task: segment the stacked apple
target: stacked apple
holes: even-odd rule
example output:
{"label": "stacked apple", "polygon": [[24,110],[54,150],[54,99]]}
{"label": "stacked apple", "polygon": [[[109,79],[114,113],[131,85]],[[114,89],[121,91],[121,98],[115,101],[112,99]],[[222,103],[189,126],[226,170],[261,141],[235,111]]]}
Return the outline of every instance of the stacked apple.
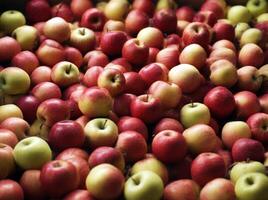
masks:
{"label": "stacked apple", "polygon": [[268,67],[268,4],[266,0],[237,0],[233,1],[217,0],[157,0],[110,0],[106,1],[76,0],[65,1],[43,0],[27,0],[22,12],[16,9],[3,11],[0,15],[0,200],[45,199],[84,200],[112,200],[116,199],[133,200],[178,200],[182,199],[197,200],[268,200],[268,195]]}

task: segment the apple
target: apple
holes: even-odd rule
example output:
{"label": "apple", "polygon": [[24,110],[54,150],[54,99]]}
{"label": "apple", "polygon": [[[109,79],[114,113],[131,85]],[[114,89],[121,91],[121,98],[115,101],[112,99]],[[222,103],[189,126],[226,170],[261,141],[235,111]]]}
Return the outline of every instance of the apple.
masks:
{"label": "apple", "polygon": [[30,78],[33,85],[35,85],[42,82],[51,82],[51,71],[52,71],[50,67],[46,66],[38,66],[38,67],[34,69],[30,75]]}
{"label": "apple", "polygon": [[264,0],[249,0],[246,5],[246,6],[253,17],[257,17],[262,14],[267,12],[267,7],[268,5],[266,1]]}
{"label": "apple", "polygon": [[142,42],[147,46],[150,47],[154,47],[160,49],[161,49],[163,45],[164,39],[163,33],[157,28],[153,27],[147,27],[142,29],[141,29],[137,35],[137,39]]}
{"label": "apple", "polygon": [[264,59],[264,55],[262,50],[258,45],[251,43],[247,44],[245,44],[240,50],[238,57],[239,64],[242,66],[253,66],[259,68],[263,63]]}
{"label": "apple", "polygon": [[90,8],[86,10],[82,13],[80,24],[81,27],[85,27],[94,31],[100,31],[102,30],[105,23],[105,16],[103,12],[98,9],[94,8]]}
{"label": "apple", "polygon": [[87,161],[89,156],[87,152],[86,151],[79,148],[69,148],[67,149],[66,149],[59,153],[55,159],[58,160],[64,160],[74,157],[78,157],[84,159],[86,161]]}
{"label": "apple", "polygon": [[236,113],[237,117],[242,119],[246,119],[253,114],[259,112],[261,109],[260,103],[255,93],[248,91],[241,91],[237,93],[234,96],[236,104]]}
{"label": "apple", "polygon": [[5,179],[11,175],[14,171],[16,166],[15,167],[15,163],[13,154],[12,150],[13,151],[12,147],[6,144],[0,143],[0,160],[2,164],[0,168],[1,170],[0,177],[1,181],[3,179]]}
{"label": "apple", "polygon": [[74,64],[70,62],[64,61],[62,61],[53,66],[51,74],[51,78],[54,83],[60,86],[64,87],[69,86],[79,81],[79,71],[78,67]]}
{"label": "apple", "polygon": [[101,164],[91,169],[91,170],[88,175],[86,181],[86,186],[88,190],[92,195],[94,197],[98,199],[116,199],[120,196],[123,191],[124,185],[124,177],[121,171],[117,168],[110,164]]}
{"label": "apple", "polygon": [[241,47],[245,45],[246,44],[253,43],[258,45],[262,43],[263,41],[264,43],[264,35],[262,31],[260,29],[256,28],[250,28],[246,30],[242,33],[239,43],[240,42]]}
{"label": "apple", "polygon": [[215,62],[224,59],[224,60],[228,60],[230,62],[234,65],[236,65],[237,61],[237,57],[235,47],[232,46],[230,49],[229,45],[230,46],[229,44],[227,48],[227,46],[215,48],[212,50],[206,63],[207,63],[208,66],[210,66]]}
{"label": "apple", "polygon": [[75,16],[76,18],[80,19],[84,12],[90,8],[94,7],[93,6],[92,2],[89,0],[71,0],[70,5],[71,10]]}
{"label": "apple", "polygon": [[109,115],[109,111],[112,110],[113,102],[113,100],[109,93],[106,89],[102,88],[87,88],[81,96],[78,101],[78,105],[81,112],[85,115],[92,118],[97,117],[105,117]]}
{"label": "apple", "polygon": [[229,23],[223,22],[218,22],[213,26],[214,34],[214,39],[217,41],[225,39],[230,41],[234,41],[235,37],[235,29],[233,25]]}
{"label": "apple", "polygon": [[188,156],[186,156],[182,161],[172,164],[170,164],[166,167],[168,167],[169,179],[170,182],[175,181],[179,179],[191,179],[191,167],[192,159]]}
{"label": "apple", "polygon": [[135,95],[139,95],[144,94],[146,88],[146,84],[139,73],[132,71],[130,72],[125,72],[124,75],[126,82],[124,92],[126,93],[130,93]]}
{"label": "apple", "polygon": [[125,29],[127,33],[133,36],[136,36],[141,29],[148,27],[149,23],[149,17],[146,13],[141,10],[137,9],[135,9],[131,11],[127,14],[125,21]]}
{"label": "apple", "polygon": [[217,137],[214,130],[209,126],[204,124],[197,124],[188,128],[183,131],[183,137],[185,138],[187,146],[191,153],[198,155],[198,154],[206,152],[216,152],[216,151],[218,147]]}
{"label": "apple", "polygon": [[212,180],[217,178],[221,178],[225,177],[226,171],[226,167],[223,158],[219,155],[215,153],[212,153],[208,152],[206,153],[202,153],[197,156],[193,161],[191,167],[191,171],[192,179],[201,187],[202,187]]}
{"label": "apple", "polygon": [[195,10],[189,6],[182,6],[176,9],[176,14],[177,20],[184,20],[190,22],[192,22],[195,14]]}
{"label": "apple", "polygon": [[0,128],[0,143],[5,144],[11,147],[12,148],[14,148],[17,143],[18,143],[18,139],[16,135],[11,131],[7,129],[3,128]]}
{"label": "apple", "polygon": [[68,148],[77,147],[82,147],[84,143],[85,137],[84,131],[80,124],[77,122],[70,120],[65,120],[56,123],[52,126],[48,136],[48,141],[52,148],[56,150],[61,151]]}
{"label": "apple", "polygon": [[229,180],[222,178],[216,178],[205,185],[202,189],[200,193],[200,200],[217,200],[221,198],[225,199],[226,200],[234,200],[236,199],[235,188],[234,184]]}
{"label": "apple", "polygon": [[86,139],[91,147],[92,148],[94,149],[101,146],[114,146],[115,142],[116,143],[118,136],[118,129],[116,124],[111,120],[107,118],[97,118],[89,121],[84,128],[84,132],[86,137]]}
{"label": "apple", "polygon": [[53,40],[47,39],[40,44],[40,45],[36,52],[36,54],[40,62],[45,65],[51,67],[59,62],[63,61],[65,59],[65,55],[63,46],[59,43]]}
{"label": "apple", "polygon": [[83,56],[81,52],[76,48],[72,47],[65,47],[65,49],[64,49],[66,61],[68,61],[74,64],[79,68],[82,66],[83,62]]}
{"label": "apple", "polygon": [[104,13],[107,19],[117,20],[122,21],[125,17],[129,10],[129,4],[127,0],[119,0],[121,1],[114,0],[110,0],[106,5],[104,9]]}
{"label": "apple", "polygon": [[198,44],[191,44],[187,46],[182,50],[182,51],[179,57],[180,63],[183,64],[188,64],[192,65],[198,69],[200,69],[204,66],[205,62],[206,64],[207,54],[204,48]]}
{"label": "apple", "polygon": [[174,163],[180,161],[186,156],[187,150],[187,144],[186,140],[182,134],[172,130],[165,130],[156,134],[152,141],[152,151],[155,156],[161,161],[165,163]]}
{"label": "apple", "polygon": [[38,137],[33,136],[24,139],[19,142],[15,147],[13,152],[14,156],[14,158],[19,167],[20,167],[25,170],[28,169],[41,169],[44,164],[48,162],[52,159],[52,152],[48,144],[42,139]]}
{"label": "apple", "polygon": [[[44,189],[46,194],[51,197],[57,198],[62,197],[66,194],[76,189],[77,189],[79,182],[79,175],[77,170],[75,166],[70,162],[63,160],[55,160],[47,163],[43,166],[41,170],[40,177],[41,184]],[[60,184],[63,187],[59,187]]]}
{"label": "apple", "polygon": [[84,54],[91,50],[93,50],[95,46],[96,42],[96,37],[94,32],[90,29],[83,27],[79,27],[81,28],[77,28],[71,31],[70,38],[70,42],[69,40],[70,45],[76,48]]}
{"label": "apple", "polygon": [[155,135],[160,132],[166,130],[173,130],[177,132],[182,133],[184,129],[183,128],[182,124],[177,120],[172,118],[170,118],[166,117],[168,118],[163,118],[155,124],[155,126],[153,131],[154,135]]}
{"label": "apple", "polygon": [[226,7],[226,2],[224,1],[219,1],[211,0],[207,0],[209,1],[205,1],[202,5],[200,10],[205,11],[210,11],[214,13],[215,13],[216,19],[220,19],[225,17]]}
{"label": "apple", "polygon": [[149,16],[153,16],[152,15],[154,12],[155,4],[153,2],[145,0],[134,0],[132,4],[133,9],[138,10],[139,10],[145,13]]}
{"label": "apple", "polygon": [[66,195],[63,199],[64,200],[95,200],[94,196],[93,198],[92,195],[86,190],[79,189],[75,190]]}
{"label": "apple", "polygon": [[19,182],[23,190],[25,197],[30,200],[38,199],[43,200],[45,199],[46,195],[43,188],[42,187],[40,179],[40,170],[26,170],[22,175]]}
{"label": "apple", "polygon": [[[200,11],[196,13],[193,19],[193,22],[199,22],[207,24],[212,27],[214,26],[217,21],[217,19],[215,13],[211,11],[205,10],[200,10]],[[215,32],[216,34],[216,31]]]}
{"label": "apple", "polygon": [[51,82],[42,82],[34,86],[31,91],[32,95],[36,97],[41,102],[42,102],[48,99],[55,98],[61,98],[62,95],[60,87],[56,84]]}
{"label": "apple", "polygon": [[162,9],[171,9],[175,7],[176,5],[174,1],[165,0],[161,0],[157,2],[155,10],[158,11]]}
{"label": "apple", "polygon": [[145,122],[146,123],[152,123],[158,120],[161,116],[161,112],[163,108],[160,99],[156,98],[155,98],[150,94],[145,94],[137,97],[131,102],[130,107],[131,116],[134,117],[138,118]]}
{"label": "apple", "polygon": [[23,119],[23,114],[19,107],[14,104],[4,104],[6,105],[1,105],[0,108],[0,114],[1,112],[0,119],[0,123],[1,123],[5,120],[11,117],[15,117]]}
{"label": "apple", "polygon": [[145,158],[135,163],[132,167],[130,173],[130,175],[133,175],[138,173],[142,171],[151,171],[155,173],[160,176],[165,186],[168,182],[168,171],[166,166],[159,160],[153,157],[147,157],[149,158]]}
{"label": "apple", "polygon": [[52,17],[60,17],[64,19],[64,20],[68,22],[72,22],[74,19],[74,15],[69,5],[64,3],[61,3],[54,5],[51,10],[52,14]]}
{"label": "apple", "polygon": [[268,114],[262,113],[257,113],[250,115],[250,116],[247,120],[247,124],[249,125],[251,132],[254,138],[255,138],[259,141],[266,143],[268,140],[267,136],[266,136],[267,131],[268,115]]}
{"label": "apple", "polygon": [[113,20],[109,20],[107,21],[106,21],[103,28],[103,32],[118,31],[125,31],[125,24],[121,21]]}
{"label": "apple", "polygon": [[153,26],[157,28],[163,32],[163,33],[167,33],[167,34],[171,33],[175,33],[176,32],[177,24],[177,19],[175,11],[172,9],[168,9],[165,8],[155,11],[154,15],[152,19]]}
{"label": "apple", "polygon": [[156,62],[156,57],[159,52],[159,49],[154,47],[149,47],[149,56],[147,61],[147,65],[148,64],[155,62]]}
{"label": "apple", "polygon": [[[228,117],[234,110],[236,105],[234,96],[231,91],[226,88],[221,86],[217,86],[212,89],[205,95],[204,99],[204,103],[209,109],[212,115],[216,117],[216,118],[220,118],[220,119]],[[225,109],[222,109],[223,105]]]}
{"label": "apple", "polygon": [[182,180],[177,180],[170,183],[165,187],[164,192],[163,199],[166,200],[189,199],[190,200],[198,200],[199,198],[200,188],[197,183],[192,180],[188,179],[180,179]]}
{"label": "apple", "polygon": [[210,41],[210,34],[207,25],[203,23],[199,22],[193,22],[189,24],[185,27],[185,28],[182,35],[182,41],[183,41],[185,46],[187,46],[194,43],[198,44],[205,48],[206,48]]}
{"label": "apple", "polygon": [[243,33],[250,28],[249,24],[244,22],[241,22],[235,25],[235,38],[239,40],[240,40]]}
{"label": "apple", "polygon": [[164,191],[164,185],[160,177],[155,173],[151,171],[141,171],[128,178],[125,184],[124,193],[125,199],[128,200],[148,199],[152,200],[156,200],[161,199],[162,196]]}
{"label": "apple", "polygon": [[260,14],[257,18],[256,21],[257,19],[257,23],[264,22],[268,21],[267,18],[268,17],[267,13],[262,13],[264,14]]}
{"label": "apple", "polygon": [[[261,200],[266,198],[267,194],[267,190],[266,189],[268,186],[268,179],[266,175],[259,173],[249,173],[244,175],[239,178],[235,185],[235,191],[237,198],[241,199],[242,200],[257,199]],[[248,188],[254,188],[253,190]]]}
{"label": "apple", "polygon": [[29,20],[30,23],[34,23],[46,21],[50,19],[51,17],[51,9],[49,4],[47,1],[39,0],[30,0],[26,3],[25,12],[27,20]]}
{"label": "apple", "polygon": [[11,199],[22,200],[24,199],[24,195],[23,190],[19,184],[15,181],[10,179],[0,180],[0,198],[3,199]]}
{"label": "apple", "polygon": [[230,8],[228,11],[227,15],[227,19],[231,21],[231,23],[235,25],[241,22],[247,23],[250,22],[251,18],[252,18],[251,13],[249,11],[247,7],[240,5],[236,5],[231,7]]}
{"label": "apple", "polygon": [[97,84],[98,78],[102,71],[103,71],[103,67],[98,66],[94,66],[89,68],[88,68],[85,73],[83,77],[83,84],[88,87],[97,86]]}
{"label": "apple", "polygon": [[35,54],[30,51],[22,51],[14,56],[11,62],[12,62],[12,65],[20,68],[27,72],[30,75],[38,66],[39,68],[39,61]]}
{"label": "apple", "polygon": [[165,48],[164,48],[157,53],[155,60],[156,62],[164,64],[168,69],[170,69],[175,66],[179,64],[179,56],[180,54],[179,47],[176,46],[178,45],[170,45]]}
{"label": "apple", "polygon": [[38,107],[37,112],[36,110],[37,119],[38,119],[44,124],[50,127],[57,122],[64,120],[66,120],[70,118],[70,110],[66,102],[60,99],[52,98],[53,99],[48,99],[42,102]]}
{"label": "apple", "polygon": [[[12,58],[21,51],[21,49],[20,45],[14,38],[7,36],[0,38],[0,60],[1,62],[6,61],[11,61]],[[9,49],[9,51],[6,51],[6,49]]]}
{"label": "apple", "polygon": [[252,172],[261,173],[265,174],[266,173],[265,166],[264,167],[263,163],[256,161],[241,161],[243,162],[238,162],[231,168],[230,173],[230,180],[235,184],[239,178],[245,174],[252,173]]}
{"label": "apple", "polygon": [[210,112],[208,107],[204,104],[196,102],[192,102],[183,106],[180,111],[180,118],[182,125],[186,128],[188,128],[196,124],[209,124],[210,120]]}
{"label": "apple", "polygon": [[40,101],[35,97],[31,95],[25,95],[21,97],[16,101],[16,104],[21,111],[22,112],[21,117],[23,114],[23,119],[29,123],[32,123],[36,118],[36,112],[38,107],[40,103]]}
{"label": "apple", "polygon": [[147,147],[146,142],[143,136],[139,133],[135,131],[129,130],[131,131],[125,131],[120,133],[116,142],[115,147],[116,148],[120,151],[121,151],[124,157],[126,162],[136,162],[144,158],[144,157],[147,152]]}
{"label": "apple", "polygon": [[258,141],[252,139],[246,138],[242,138],[240,139],[239,139],[233,144],[232,149],[232,156],[235,162],[236,161],[240,161],[253,160],[263,162],[264,160],[264,152],[265,154],[264,146]]}
{"label": "apple", "polygon": [[8,10],[4,12],[3,12],[0,17],[0,24],[1,30],[3,30],[6,34],[10,34],[11,33],[17,28],[26,24],[26,20],[25,17],[20,11],[16,10]]}
{"label": "apple", "polygon": [[267,114],[268,114],[268,103],[267,105],[268,99],[268,94],[265,94],[259,97],[259,101],[261,106],[261,111]]}

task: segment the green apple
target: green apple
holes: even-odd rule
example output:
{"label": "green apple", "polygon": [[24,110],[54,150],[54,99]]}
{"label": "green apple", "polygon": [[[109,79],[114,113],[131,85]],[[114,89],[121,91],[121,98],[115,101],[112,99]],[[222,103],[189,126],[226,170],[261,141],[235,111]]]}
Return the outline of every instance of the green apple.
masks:
{"label": "green apple", "polygon": [[79,71],[78,67],[74,64],[70,62],[66,61],[62,61],[53,66],[51,73],[51,78],[54,83],[60,86],[65,87],[73,84],[78,82],[79,80]]}
{"label": "green apple", "polygon": [[39,41],[39,37],[38,32],[36,28],[32,26],[25,25],[17,28],[12,32],[12,37],[16,39],[20,45],[22,49],[23,50],[27,50],[31,51],[35,49],[37,46]]}
{"label": "green apple", "polygon": [[157,174],[151,171],[142,171],[137,173],[132,176],[126,181],[124,191],[124,195],[126,200],[159,200],[162,198],[164,187],[162,180]]}
{"label": "green apple", "polygon": [[13,95],[24,94],[29,90],[31,82],[29,75],[23,70],[21,68],[15,67],[9,67],[0,71],[0,90],[3,90],[4,93],[9,95]]}
{"label": "green apple", "polygon": [[23,14],[20,12],[16,10],[9,10],[4,12],[3,12],[0,17],[0,29],[4,31],[7,34],[11,34],[13,30],[15,30],[17,28],[26,24],[26,20]]}
{"label": "green apple", "polygon": [[260,15],[257,17],[257,23],[268,21],[268,13],[264,13]]}
{"label": "green apple", "polygon": [[47,142],[40,138],[35,136],[34,136],[23,139],[19,142],[15,147],[13,152],[15,160],[18,166],[25,170],[30,169],[41,169],[44,164],[48,162],[52,159],[52,152]]}
{"label": "green apple", "polygon": [[236,6],[232,6],[228,11],[227,15],[227,19],[231,21],[233,25],[235,25],[241,22],[245,22],[246,23],[250,22],[251,18],[251,14],[248,9],[247,7],[240,5],[234,5]]}
{"label": "green apple", "polygon": [[119,169],[114,166],[110,164],[105,163],[103,164],[97,165],[97,166],[91,169],[86,179],[86,186],[87,188],[93,196],[97,199],[103,199],[107,200],[118,199],[123,191],[124,185],[124,177],[122,173]]}
{"label": "green apple", "polygon": [[22,118],[23,120],[23,114],[19,107],[17,105],[13,104],[4,104],[6,105],[1,105],[0,108],[0,123],[7,119],[7,118],[14,117]]}
{"label": "green apple", "polygon": [[246,30],[250,28],[249,24],[247,23],[242,22],[238,23],[235,27],[235,35],[236,39],[240,40],[240,39],[242,35]]}
{"label": "green apple", "polygon": [[247,162],[239,162],[233,166],[230,172],[230,178],[232,182],[236,183],[239,178],[243,175],[247,173],[256,172],[265,174],[266,172],[265,166],[261,163],[257,161],[251,161]]}
{"label": "green apple", "polygon": [[239,178],[236,183],[235,186],[235,193],[238,200],[267,200],[268,194],[268,178],[265,174],[259,173],[247,173]]}
{"label": "green apple", "polygon": [[109,146],[113,147],[115,144],[117,140],[118,136],[118,128],[116,124],[111,120],[107,118],[96,118],[89,121],[84,128],[84,131],[87,139],[90,145],[94,148],[102,146]]}
{"label": "green apple", "polygon": [[246,6],[252,15],[252,16],[257,17],[262,14],[267,12],[268,4],[266,0],[250,0],[248,1]]}
{"label": "green apple", "polygon": [[250,28],[246,30],[242,33],[240,40],[240,45],[241,47],[244,46],[244,45],[249,43],[260,44],[261,40],[262,40],[263,34],[261,30],[256,28]]}
{"label": "green apple", "polygon": [[180,112],[180,118],[181,122],[185,128],[188,128],[196,124],[209,124],[211,116],[210,117],[210,112],[207,106],[204,104],[197,102],[192,102],[194,103],[190,103],[183,106]]}
{"label": "green apple", "polygon": [[165,165],[160,161],[156,158],[152,157],[150,157],[139,161],[134,164],[131,169],[130,174],[133,175],[139,172],[144,171],[151,171],[155,173],[161,177],[164,184],[167,184],[168,182],[168,171]]}

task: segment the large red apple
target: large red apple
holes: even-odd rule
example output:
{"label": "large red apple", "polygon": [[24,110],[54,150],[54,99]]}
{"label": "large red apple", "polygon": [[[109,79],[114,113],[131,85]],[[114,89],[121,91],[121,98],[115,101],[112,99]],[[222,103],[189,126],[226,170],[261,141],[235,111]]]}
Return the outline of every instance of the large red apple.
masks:
{"label": "large red apple", "polygon": [[24,195],[23,191],[21,187],[16,181],[10,179],[0,180],[0,199],[14,200],[22,200],[24,199]]}

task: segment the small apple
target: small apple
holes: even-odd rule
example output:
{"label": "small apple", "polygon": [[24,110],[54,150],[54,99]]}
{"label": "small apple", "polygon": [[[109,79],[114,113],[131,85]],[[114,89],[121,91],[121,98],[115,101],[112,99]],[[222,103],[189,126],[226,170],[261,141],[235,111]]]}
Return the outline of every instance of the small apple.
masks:
{"label": "small apple", "polygon": [[35,85],[42,82],[51,82],[51,71],[52,71],[50,67],[46,66],[39,66],[33,70],[30,76],[32,84]]}
{"label": "small apple", "polygon": [[258,45],[251,43],[247,44],[245,44],[240,50],[238,57],[239,64],[242,66],[253,66],[259,68],[263,63],[264,59],[264,55],[263,51]]}
{"label": "small apple", "polygon": [[0,17],[0,26],[1,30],[3,30],[6,34],[10,34],[17,28],[26,24],[26,20],[25,17],[20,11],[16,10],[8,10],[4,12],[3,12]]}

